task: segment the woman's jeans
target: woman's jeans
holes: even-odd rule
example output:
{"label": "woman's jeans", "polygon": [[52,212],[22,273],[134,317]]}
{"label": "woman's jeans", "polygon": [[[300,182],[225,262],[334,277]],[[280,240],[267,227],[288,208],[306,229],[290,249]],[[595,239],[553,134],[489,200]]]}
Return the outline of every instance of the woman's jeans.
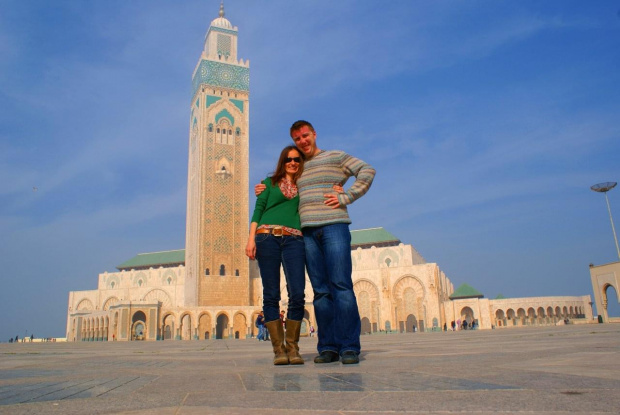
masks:
{"label": "woman's jeans", "polygon": [[341,354],[347,351],[352,351],[359,354],[361,347],[360,342],[361,322],[352,281],[351,238],[348,224],[331,224],[326,226],[303,228],[308,272],[314,293],[314,308],[318,332],[318,352],[331,351]]}
{"label": "woman's jeans", "polygon": [[256,257],[258,261],[263,287],[263,307],[265,322],[280,320],[280,265],[284,270],[289,301],[287,313],[287,319],[302,321],[304,316],[305,299],[304,295],[305,285],[305,250],[303,236],[275,236],[271,234],[257,234],[255,238],[256,246]]}

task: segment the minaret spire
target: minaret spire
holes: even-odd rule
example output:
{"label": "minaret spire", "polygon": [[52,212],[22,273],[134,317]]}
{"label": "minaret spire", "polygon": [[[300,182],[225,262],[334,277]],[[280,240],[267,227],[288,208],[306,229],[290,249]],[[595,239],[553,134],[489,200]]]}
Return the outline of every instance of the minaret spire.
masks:
{"label": "minaret spire", "polygon": [[223,18],[225,16],[223,0],[222,0],[220,5],[219,16],[221,18]]}

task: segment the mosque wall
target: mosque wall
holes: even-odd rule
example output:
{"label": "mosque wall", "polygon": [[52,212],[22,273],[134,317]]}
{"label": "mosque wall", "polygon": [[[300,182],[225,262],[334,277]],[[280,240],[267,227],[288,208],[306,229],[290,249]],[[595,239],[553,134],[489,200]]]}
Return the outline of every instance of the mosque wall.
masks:
{"label": "mosque wall", "polygon": [[[594,322],[590,296],[573,297],[567,296],[496,299],[474,298],[450,300],[450,296],[454,290],[451,282],[435,263],[417,263],[411,253],[416,252],[411,245],[402,244],[398,246],[353,250],[354,261],[353,282],[362,324],[362,334],[371,334],[383,332],[401,333],[417,331],[437,331],[451,327],[452,320],[459,328],[465,320],[470,324],[475,321],[478,329],[484,329],[564,324],[565,320],[585,322]],[[68,341],[142,340],[191,340],[220,338],[243,339],[255,336],[254,322],[262,304],[262,283],[257,275],[250,279],[251,305],[190,306],[183,303],[185,266],[127,271],[99,274],[98,290],[74,291],[69,294],[67,326]],[[306,276],[306,311],[301,335],[306,335],[310,325],[316,325],[312,303],[313,294],[310,282]],[[287,302],[286,286],[282,277],[282,308],[286,310]],[[256,267],[255,260],[250,267]]]}

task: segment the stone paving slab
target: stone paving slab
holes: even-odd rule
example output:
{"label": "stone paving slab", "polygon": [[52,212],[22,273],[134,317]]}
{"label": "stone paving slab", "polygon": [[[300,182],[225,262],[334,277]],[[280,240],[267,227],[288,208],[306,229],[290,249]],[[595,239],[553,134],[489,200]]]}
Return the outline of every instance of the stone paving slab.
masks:
{"label": "stone paving slab", "polygon": [[302,366],[272,366],[271,344],[254,340],[211,340],[191,341],[0,344],[0,414],[173,414],[178,415],[207,414],[287,414],[294,410],[297,414],[377,414],[381,413],[480,414],[620,414],[620,324],[592,324],[471,331],[399,334],[363,336],[360,365],[313,364],[317,338],[302,338],[300,348],[306,364]]}

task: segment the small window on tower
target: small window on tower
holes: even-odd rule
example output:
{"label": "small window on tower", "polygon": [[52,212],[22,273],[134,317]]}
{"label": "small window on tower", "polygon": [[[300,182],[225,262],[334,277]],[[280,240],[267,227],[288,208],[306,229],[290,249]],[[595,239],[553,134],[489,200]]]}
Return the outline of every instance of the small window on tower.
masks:
{"label": "small window on tower", "polygon": [[205,276],[209,276],[210,275],[210,271],[209,268],[206,268],[205,271]]}
{"label": "small window on tower", "polygon": [[237,268],[235,271],[235,276],[239,276],[239,271]]}
{"label": "small window on tower", "polygon": [[224,276],[226,275],[225,272],[225,265],[222,264],[220,267],[220,276]]}

